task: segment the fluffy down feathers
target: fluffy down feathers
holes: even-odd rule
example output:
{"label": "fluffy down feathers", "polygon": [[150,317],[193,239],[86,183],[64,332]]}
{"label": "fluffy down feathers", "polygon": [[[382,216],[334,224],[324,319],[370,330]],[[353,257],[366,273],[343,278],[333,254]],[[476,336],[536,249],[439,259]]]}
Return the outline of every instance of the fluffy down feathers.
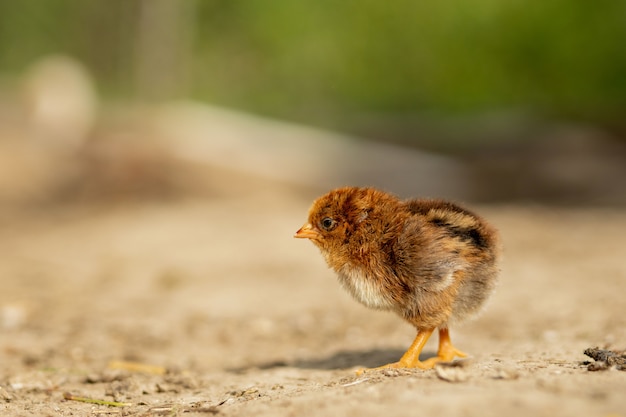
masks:
{"label": "fluffy down feathers", "polygon": [[440,200],[401,200],[390,194],[371,188],[346,187],[334,190],[316,200],[310,210],[308,221],[295,235],[308,238],[319,248],[327,263],[338,275],[340,283],[357,300],[369,307],[394,311],[419,329],[446,328],[449,323],[461,321],[474,315],[479,311],[495,287],[497,276],[498,239],[496,231],[477,215],[455,204]]}

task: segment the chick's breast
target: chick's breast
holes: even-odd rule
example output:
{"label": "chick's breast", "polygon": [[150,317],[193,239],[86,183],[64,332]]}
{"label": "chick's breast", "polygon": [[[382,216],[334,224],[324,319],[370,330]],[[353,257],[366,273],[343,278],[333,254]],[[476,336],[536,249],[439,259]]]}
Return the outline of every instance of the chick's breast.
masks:
{"label": "chick's breast", "polygon": [[340,283],[346,291],[350,293],[356,300],[368,307],[375,309],[389,310],[394,308],[396,304],[392,298],[392,294],[383,285],[383,281],[374,276],[372,271],[368,271],[361,267],[349,264],[347,264],[336,271]]}

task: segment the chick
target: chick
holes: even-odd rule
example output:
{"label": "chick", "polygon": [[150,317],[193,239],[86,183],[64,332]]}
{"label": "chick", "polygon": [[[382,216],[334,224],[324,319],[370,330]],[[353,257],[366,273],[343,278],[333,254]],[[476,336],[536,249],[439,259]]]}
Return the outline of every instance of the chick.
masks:
{"label": "chick", "polygon": [[[412,368],[431,369],[437,362],[467,356],[451,344],[448,327],[478,314],[493,291],[497,280],[498,240],[497,231],[475,214],[451,202],[425,199],[400,200],[396,196],[371,188],[346,187],[334,190],[316,200],[309,211],[308,222],[297,231],[294,237],[310,239],[320,250],[329,266],[338,274],[339,282],[353,297],[370,308],[393,311],[417,328],[416,339],[399,361],[379,368]],[[435,329],[439,329],[438,355],[421,362],[419,358],[424,346]]]}

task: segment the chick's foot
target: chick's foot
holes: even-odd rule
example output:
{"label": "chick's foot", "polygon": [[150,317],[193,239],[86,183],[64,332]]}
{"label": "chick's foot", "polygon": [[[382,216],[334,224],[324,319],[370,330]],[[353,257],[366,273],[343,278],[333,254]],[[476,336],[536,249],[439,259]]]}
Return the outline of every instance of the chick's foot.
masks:
{"label": "chick's foot", "polygon": [[453,346],[449,336],[449,332],[447,328],[439,329],[439,345],[438,349],[437,356],[427,359],[424,363],[431,367],[430,368],[434,367],[436,363],[441,362],[448,362],[452,361],[456,357],[460,357],[462,358],[467,356],[467,354],[459,350]]}
{"label": "chick's foot", "polygon": [[430,337],[434,330],[435,329],[427,329],[423,330],[419,330],[412,344],[398,362],[392,363],[379,367],[368,369],[362,369],[356,372],[358,376],[369,370],[394,369],[410,368],[425,369],[432,369],[435,363],[430,364],[426,361],[422,362],[419,358],[424,346]]}

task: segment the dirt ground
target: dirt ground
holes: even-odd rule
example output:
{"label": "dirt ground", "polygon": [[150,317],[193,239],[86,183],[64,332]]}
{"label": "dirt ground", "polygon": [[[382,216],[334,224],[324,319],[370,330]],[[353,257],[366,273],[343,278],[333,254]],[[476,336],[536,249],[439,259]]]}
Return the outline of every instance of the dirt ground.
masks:
{"label": "dirt ground", "polygon": [[[2,211],[0,242],[0,414],[4,416],[138,415],[143,416],[199,415],[314,416],[343,415],[576,416],[626,416],[626,373],[613,369],[589,372],[583,351],[590,346],[626,348],[625,284],[626,210],[593,208],[558,209],[530,206],[473,206],[501,230],[505,247],[500,287],[482,317],[452,331],[453,340],[472,357],[455,365],[428,371],[376,371],[357,376],[354,369],[395,361],[413,340],[414,330],[394,315],[369,310],[352,300],[339,286],[313,244],[291,238],[304,219],[315,192],[255,181],[249,188],[203,197],[95,204],[71,204]],[[66,399],[67,395],[125,403],[124,408]],[[428,343],[425,355],[433,355],[436,339]],[[134,369],[127,362],[151,367]]]}

